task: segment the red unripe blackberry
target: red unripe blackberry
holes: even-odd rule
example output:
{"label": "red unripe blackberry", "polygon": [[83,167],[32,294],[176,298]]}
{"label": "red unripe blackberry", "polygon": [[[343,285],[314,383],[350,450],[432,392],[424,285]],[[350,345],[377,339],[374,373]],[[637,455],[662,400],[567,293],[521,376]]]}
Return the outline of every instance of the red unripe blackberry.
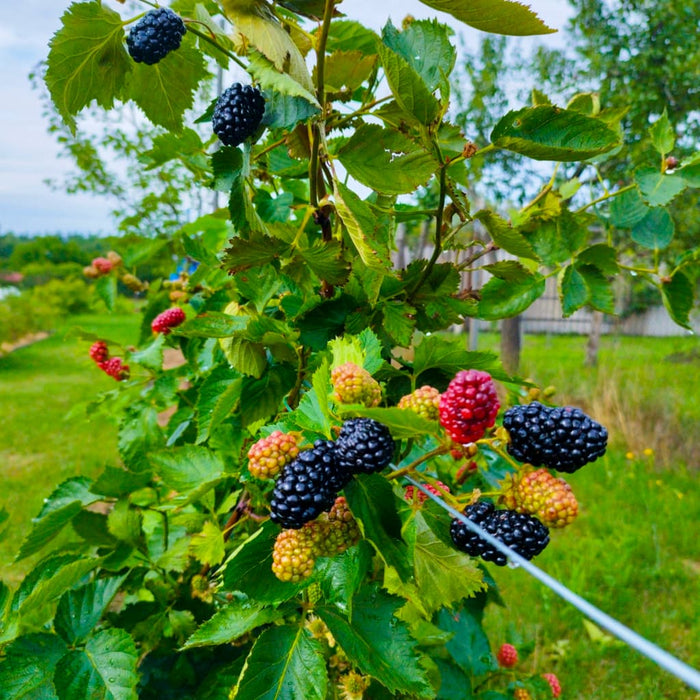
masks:
{"label": "red unripe blackberry", "polygon": [[213,131],[225,146],[237,146],[256,131],[264,114],[265,108],[265,101],[261,92],[252,86],[236,83],[222,93],[216,103],[212,118]]}
{"label": "red unripe blackberry", "polygon": [[107,344],[105,342],[100,340],[93,343],[89,350],[89,354],[92,360],[98,364],[104,363],[108,360],[109,356],[109,352]]}
{"label": "red unripe blackberry", "polygon": [[[413,503],[415,498],[419,504],[424,503],[429,497],[423,492],[411,485],[406,485],[404,492],[404,499],[409,503]],[[429,491],[435,495],[442,498],[444,497],[444,492],[450,493],[449,487],[440,481],[436,481],[436,485],[428,484],[424,484],[424,487]]]}
{"label": "red unripe blackberry", "polygon": [[518,654],[517,649],[512,645],[504,642],[501,646],[497,654],[497,659],[499,666],[506,668],[510,668],[516,665],[518,661]]}
{"label": "red unripe blackberry", "polygon": [[588,463],[594,461],[605,453],[608,435],[606,429],[577,408],[568,407],[558,408],[550,408],[535,401],[525,405],[514,406],[505,413],[503,424],[509,435],[508,451],[516,460],[536,466],[543,466],[563,472],[572,473]]}
{"label": "red unripe blackberry", "polygon": [[524,474],[514,482],[513,486],[505,493],[504,500],[507,506],[521,513],[526,513],[534,516],[549,528],[562,528],[574,521],[578,513],[578,503],[570,485],[563,479],[554,476],[544,469],[539,469]]}
{"label": "red unripe blackberry", "polygon": [[185,24],[180,17],[168,8],[158,8],[147,12],[144,17],[135,24],[127,37],[127,50],[134,61],[152,65],[163,59],[168,53],[179,48],[182,38],[186,32]]}
{"label": "red unripe blackberry", "polygon": [[387,427],[377,421],[366,418],[354,418],[346,421],[343,425],[335,444],[336,457],[341,471],[346,474],[371,473],[380,471],[390,464],[395,448],[395,444]]}
{"label": "red unripe blackberry", "polygon": [[402,397],[398,404],[398,408],[411,410],[429,420],[438,420],[439,416],[439,409],[440,393],[436,388],[426,385],[416,390],[410,394]]}
{"label": "red unripe blackberry", "polygon": [[172,328],[176,327],[183,323],[186,319],[184,311],[179,307],[174,307],[161,313],[152,320],[151,327],[154,333],[159,333],[168,334]]}
{"label": "red unripe blackberry", "polygon": [[129,366],[123,363],[122,359],[118,357],[113,357],[98,365],[105,373],[113,378],[117,381],[122,381],[128,379],[130,374]]}
{"label": "red unripe blackberry", "polygon": [[289,529],[283,531],[277,536],[273,550],[272,559],[273,559],[272,568],[273,572],[277,578],[283,581],[297,583],[306,579],[313,573],[315,558],[312,541],[301,530]]}
{"label": "red unripe blackberry", "polygon": [[462,370],[456,375],[440,398],[439,409],[440,422],[454,442],[462,444],[474,442],[482,438],[487,428],[493,426],[500,405],[492,378],[488,373],[477,370]]}
{"label": "red unripe blackberry", "polygon": [[562,690],[560,683],[556,675],[552,673],[543,674],[543,678],[548,682],[551,688],[553,697],[556,699],[560,697]]}
{"label": "red unripe blackberry", "polygon": [[[479,502],[466,507],[463,514],[469,519],[481,526],[484,530],[528,560],[540,553],[549,542],[549,531],[540,521],[528,515],[509,510],[494,510],[493,503]],[[450,532],[452,540],[457,548],[472,556],[479,556],[486,561],[490,561],[499,566],[504,566],[507,562],[506,556],[470,529],[456,517],[451,524]]]}
{"label": "red unripe blackberry", "polygon": [[297,457],[299,453],[296,437],[277,430],[268,436],[257,441],[248,451],[247,456],[249,460],[248,467],[251,474],[257,478],[264,479],[273,478],[277,476],[283,467]]}
{"label": "red unripe blackberry", "polygon": [[98,257],[92,260],[91,266],[97,270],[100,275],[105,275],[112,271],[113,265],[112,261],[105,257]]}
{"label": "red unripe blackberry", "polygon": [[331,373],[331,380],[334,390],[334,399],[343,404],[362,404],[368,407],[375,407],[381,402],[382,392],[379,384],[368,371],[350,361],[333,369]]}

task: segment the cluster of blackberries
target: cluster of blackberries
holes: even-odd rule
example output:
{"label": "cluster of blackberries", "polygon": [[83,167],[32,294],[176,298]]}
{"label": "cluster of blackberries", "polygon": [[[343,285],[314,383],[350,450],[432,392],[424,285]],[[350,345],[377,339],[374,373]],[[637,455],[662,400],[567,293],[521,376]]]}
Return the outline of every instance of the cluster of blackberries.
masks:
{"label": "cluster of blackberries", "polygon": [[[466,507],[463,513],[469,520],[481,526],[484,530],[528,560],[542,552],[550,540],[548,528],[534,517],[510,510],[496,510],[491,502],[482,501]],[[452,540],[457,548],[474,557],[478,556],[501,567],[507,563],[507,557],[484,539],[474,532],[462,521],[456,518],[451,523],[450,532]]]}
{"label": "cluster of blackberries", "polygon": [[221,94],[216,103],[212,118],[213,131],[225,146],[237,146],[256,131],[264,114],[265,108],[265,101],[261,92],[253,86],[236,83]]}
{"label": "cluster of blackberries", "polygon": [[336,441],[317,441],[313,448],[300,452],[296,458],[284,467],[275,485],[271,502],[271,519],[285,528],[298,529],[332,507],[339,491],[358,473],[371,473],[380,471],[391,462],[395,445],[388,428],[379,422],[365,418],[355,418],[345,422]]}
{"label": "cluster of blackberries", "polygon": [[536,401],[527,404],[515,406],[507,411],[504,416],[503,426],[508,430],[510,441],[507,448],[509,453],[518,461],[536,466],[543,466],[563,472],[572,473],[603,455],[606,450],[608,433],[606,429],[577,408],[567,407],[548,407]]}
{"label": "cluster of blackberries", "polygon": [[135,24],[127,37],[127,49],[134,61],[152,65],[158,62],[171,52],[179,48],[186,29],[184,22],[178,15],[168,8],[159,8],[146,13],[144,17]]}

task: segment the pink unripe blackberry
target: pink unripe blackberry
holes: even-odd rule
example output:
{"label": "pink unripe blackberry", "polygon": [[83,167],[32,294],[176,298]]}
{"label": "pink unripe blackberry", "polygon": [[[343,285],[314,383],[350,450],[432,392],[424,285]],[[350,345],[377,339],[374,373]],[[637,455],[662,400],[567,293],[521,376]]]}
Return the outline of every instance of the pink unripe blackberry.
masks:
{"label": "pink unripe blackberry", "polygon": [[493,426],[500,406],[493,380],[488,373],[477,370],[465,370],[458,372],[440,398],[439,409],[440,422],[454,442],[462,444],[472,443],[482,438],[488,428]]}
{"label": "pink unripe blackberry", "polygon": [[100,340],[93,343],[89,350],[89,354],[92,360],[98,364],[104,363],[108,360],[109,356],[109,352],[107,344],[105,342]]}
{"label": "pink unripe blackberry", "polygon": [[123,363],[122,359],[117,356],[99,364],[99,366],[105,373],[113,378],[117,381],[123,381],[129,378],[130,372],[129,366]]}
{"label": "pink unripe blackberry", "polygon": [[512,668],[518,663],[518,654],[517,649],[512,645],[504,642],[501,646],[497,654],[497,660],[500,667],[507,668]]}
{"label": "pink unripe blackberry", "polygon": [[440,393],[436,388],[426,385],[416,390],[410,394],[402,397],[398,404],[398,408],[411,410],[429,420],[437,420],[439,416],[439,405]]}
{"label": "pink unripe blackberry", "polygon": [[93,259],[91,265],[98,271],[100,275],[105,275],[109,273],[112,269],[113,265],[112,261],[105,257],[98,257]]}
{"label": "pink unripe blackberry", "polygon": [[333,369],[331,373],[331,382],[333,386],[335,400],[342,404],[362,404],[368,407],[375,407],[381,402],[382,392],[379,384],[368,371],[350,361]]}
{"label": "pink unripe blackberry", "polygon": [[166,335],[170,333],[171,329],[183,323],[186,319],[184,311],[179,307],[174,307],[161,313],[152,320],[151,327],[153,332]]}
{"label": "pink unripe blackberry", "polygon": [[543,678],[548,682],[551,688],[553,697],[556,699],[560,697],[562,690],[560,683],[556,675],[552,673],[543,674]]}
{"label": "pink unripe blackberry", "polygon": [[276,430],[268,436],[259,440],[251,446],[247,454],[249,460],[248,467],[251,474],[257,478],[263,479],[274,478],[279,474],[283,467],[298,456],[299,450],[295,436]]}
{"label": "pink unripe blackberry", "polygon": [[[424,503],[429,497],[423,492],[411,485],[406,485],[404,493],[404,499],[408,502],[412,504],[416,498],[419,504]],[[424,487],[433,494],[439,497],[444,497],[444,492],[450,493],[449,487],[440,481],[436,481],[436,485],[428,484],[424,484]]]}

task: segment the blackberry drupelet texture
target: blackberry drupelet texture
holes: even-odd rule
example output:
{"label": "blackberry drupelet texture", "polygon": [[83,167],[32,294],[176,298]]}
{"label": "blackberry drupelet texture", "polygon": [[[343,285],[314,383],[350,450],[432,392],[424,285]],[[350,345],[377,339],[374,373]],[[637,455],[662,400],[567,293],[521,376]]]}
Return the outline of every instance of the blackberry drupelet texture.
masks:
{"label": "blackberry drupelet texture", "polygon": [[348,474],[367,473],[372,473],[380,471],[389,465],[393,457],[395,445],[388,428],[377,421],[367,418],[354,418],[345,422],[335,443],[336,458],[341,472]]}
{"label": "blackberry drupelet texture", "polygon": [[403,396],[398,403],[398,408],[412,411],[429,420],[438,420],[439,416],[439,408],[440,394],[437,389],[428,385],[424,385],[410,394]]}
{"label": "blackberry drupelet texture", "polygon": [[95,363],[100,364],[106,362],[109,358],[109,352],[107,344],[103,341],[100,340],[93,343],[89,350],[89,354],[91,358]]}
{"label": "blackberry drupelet texture", "polygon": [[289,463],[298,456],[299,450],[296,437],[290,434],[286,434],[276,429],[268,436],[259,440],[251,446],[247,454],[249,472],[258,479],[267,479],[276,477],[284,466]]}
{"label": "blackberry drupelet texture", "polygon": [[465,444],[475,442],[483,437],[487,428],[493,426],[500,405],[492,378],[488,373],[477,370],[464,370],[457,373],[439,400],[439,421],[455,443]]}
{"label": "blackberry drupelet texture", "polygon": [[301,452],[295,460],[284,467],[274,487],[271,503],[271,519],[285,528],[298,529],[302,526],[333,506],[338,488],[345,483],[338,471],[331,443],[319,440],[312,449]]}
{"label": "blackberry drupelet texture", "polygon": [[[549,530],[538,520],[528,515],[509,510],[493,510],[493,504],[477,504],[465,508],[464,515],[481,526],[486,531],[528,560],[541,553],[549,542]],[[450,531],[453,542],[457,548],[472,556],[479,556],[486,561],[490,561],[500,566],[506,565],[507,557],[469,529],[459,520],[453,519]],[[479,506],[483,506],[480,510],[476,510]]]}
{"label": "blackberry drupelet texture", "polygon": [[505,413],[503,424],[510,436],[508,451],[516,460],[536,466],[543,466],[567,473],[572,473],[603,455],[606,451],[608,434],[606,429],[577,408],[568,407],[552,408],[535,401],[525,405],[514,406]]}
{"label": "blackberry drupelet texture", "polygon": [[231,146],[237,146],[256,131],[265,112],[265,101],[261,92],[253,86],[236,83],[223,92],[216,103],[212,118],[213,131],[224,145]]}
{"label": "blackberry drupelet texture", "polygon": [[186,320],[185,312],[179,307],[175,307],[162,312],[154,318],[151,324],[152,331],[156,333],[169,334],[171,329],[180,325]]}
{"label": "blackberry drupelet texture", "polygon": [[163,59],[166,55],[180,47],[182,38],[186,32],[185,24],[180,17],[168,8],[159,8],[146,13],[144,17],[135,24],[126,39],[128,51],[134,61],[152,65]]}
{"label": "blackberry drupelet texture", "polygon": [[552,475],[544,468],[523,474],[518,478],[514,480],[512,487],[504,494],[502,501],[508,508],[534,516],[549,528],[561,528],[571,524],[578,514],[578,503],[570,485],[563,479]]}
{"label": "blackberry drupelet texture", "polygon": [[370,407],[376,406],[381,402],[382,394],[381,387],[368,371],[350,361],[333,369],[331,375],[331,382],[334,388],[334,397],[339,403],[346,404],[358,403]]}

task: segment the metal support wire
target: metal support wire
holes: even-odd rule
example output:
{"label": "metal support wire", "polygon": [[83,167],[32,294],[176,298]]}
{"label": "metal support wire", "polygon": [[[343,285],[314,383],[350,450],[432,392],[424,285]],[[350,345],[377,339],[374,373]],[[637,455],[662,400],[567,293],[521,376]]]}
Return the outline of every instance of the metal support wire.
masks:
{"label": "metal support wire", "polygon": [[700,672],[644,638],[567,588],[558,581],[518,554],[509,547],[452,507],[411,477],[403,477],[454,517],[458,519],[474,532],[543,584],[579,610],[602,628],[626,643],[640,653],[700,693]]}

